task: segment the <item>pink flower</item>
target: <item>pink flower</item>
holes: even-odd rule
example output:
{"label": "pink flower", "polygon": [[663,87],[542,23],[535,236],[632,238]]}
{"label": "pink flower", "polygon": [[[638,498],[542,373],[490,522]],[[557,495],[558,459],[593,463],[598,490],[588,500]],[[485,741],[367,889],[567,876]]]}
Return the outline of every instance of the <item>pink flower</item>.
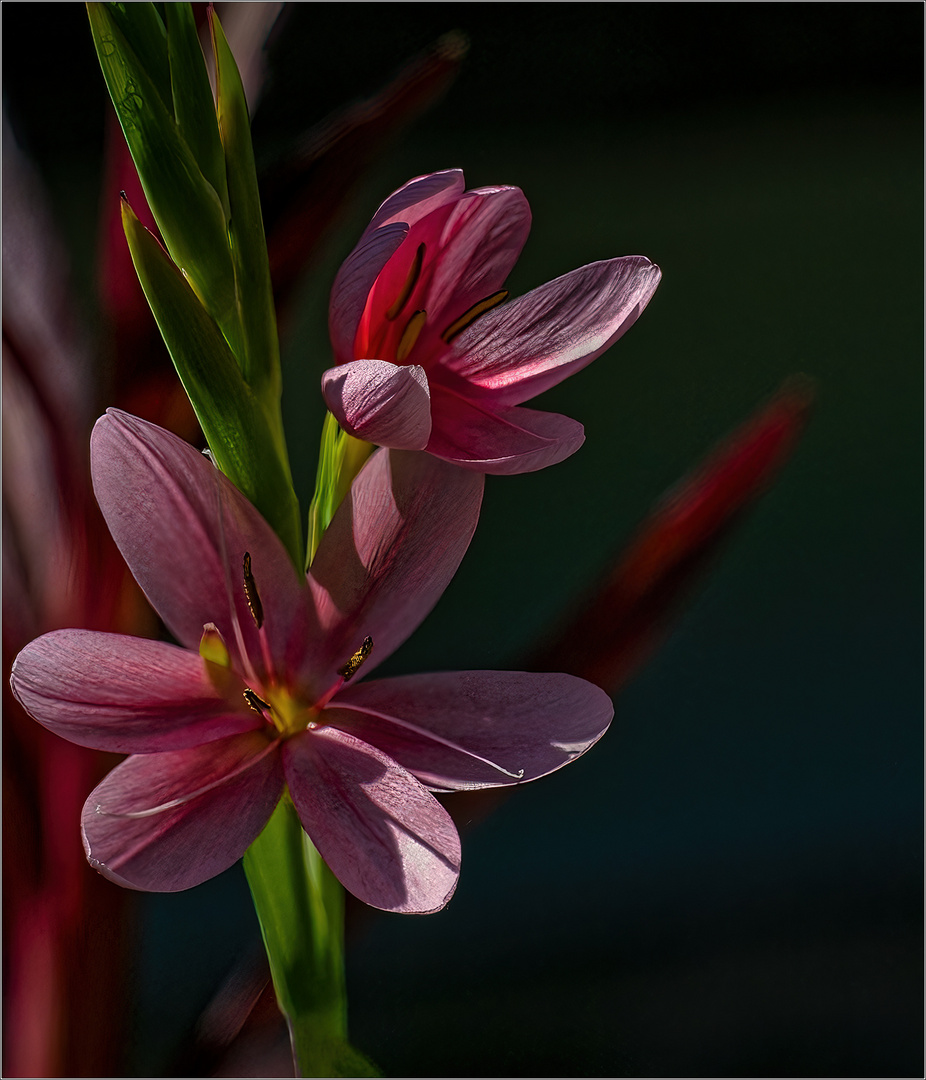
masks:
{"label": "pink flower", "polygon": [[441,909],[454,891],[459,871],[460,841],[450,818],[430,791],[477,788],[534,779],[573,760],[601,736],[613,714],[606,694],[573,676],[491,672],[447,673],[359,682],[409,635],[431,609],[459,565],[477,522],[484,480],[423,455],[379,451],[369,459],[322,540],[307,579],[297,572],[279,540],[256,510],[210,462],[181,439],[125,413],[110,411],[95,427],[90,447],[94,488],[109,528],[140,585],[180,645],[83,630],[60,630],[35,640],[18,655],[11,680],[16,697],[42,725],[81,745],[131,754],[90,794],[81,817],[84,845],[91,864],[117,883],[140,889],[171,892],[195,885],[231,866],[258,835],[287,787],[303,826],[335,874],[350,891],[373,906],[405,913]]}
{"label": "pink flower", "polygon": [[344,429],[362,439],[392,448],[421,450],[477,472],[505,474],[535,471],[574,454],[584,440],[583,426],[568,417],[518,407],[582,368],[608,349],[636,320],[652,296],[662,272],[643,256],[629,256],[586,265],[507,303],[504,282],[515,263],[530,231],[530,209],[520,188],[496,187],[465,191],[462,171],[450,170],[414,179],[385,200],[338,274],[332,291],[329,324],[337,366],[322,375],[322,389],[327,405]]}

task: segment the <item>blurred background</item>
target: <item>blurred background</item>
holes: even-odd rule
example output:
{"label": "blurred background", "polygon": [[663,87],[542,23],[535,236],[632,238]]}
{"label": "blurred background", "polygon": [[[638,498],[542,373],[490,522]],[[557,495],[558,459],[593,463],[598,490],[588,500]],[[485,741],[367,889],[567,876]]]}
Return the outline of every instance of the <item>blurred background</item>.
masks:
{"label": "blurred background", "polygon": [[[538,474],[488,480],[481,527],[458,575],[432,616],[382,672],[519,666],[599,578],[656,500],[795,372],[816,380],[815,411],[792,459],[728,544],[661,650],[616,699],[616,722],[602,743],[571,768],[461,814],[464,859],[459,891],[443,913],[420,919],[349,908],[348,957],[351,1039],[389,1076],[916,1076],[922,1074],[922,380],[923,10],[920,4],[388,4],[287,4],[268,41],[266,79],[253,124],[258,161],[269,183],[328,113],[377,93],[415,55],[452,30],[469,46],[444,97],[378,152],[296,282],[282,322],[286,421],[298,491],[308,506],[323,412],[317,380],[329,363],[325,310],[332,277],[381,199],[414,174],[462,166],[469,186],[508,183],[523,187],[535,214],[531,238],[508,285],[515,296],[591,260],[645,253],[663,268],[660,290],[633,331],[587,370],[536,401],[584,422],[588,442],[571,460]],[[13,134],[47,187],[84,325],[101,330],[96,268],[113,191],[101,202],[108,109],[82,4],[3,4],[3,100]],[[126,986],[126,1075],[193,1075],[208,1006],[221,990],[230,1001],[261,963],[259,933],[240,866],[187,894],[137,896]],[[266,1075],[280,1032],[269,1022],[218,1075]],[[107,342],[100,341],[86,375],[111,386]]]}

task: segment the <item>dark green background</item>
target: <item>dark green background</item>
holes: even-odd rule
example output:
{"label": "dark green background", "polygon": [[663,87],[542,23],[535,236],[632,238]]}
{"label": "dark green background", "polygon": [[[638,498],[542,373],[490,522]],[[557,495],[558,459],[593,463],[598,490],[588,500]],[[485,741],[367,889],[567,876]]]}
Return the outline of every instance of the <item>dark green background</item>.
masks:
{"label": "dark green background", "polygon": [[[658,496],[792,373],[807,372],[819,384],[815,414],[792,462],[737,535],[665,647],[618,700],[614,729],[581,763],[517,792],[464,834],[463,877],[446,911],[423,920],[352,911],[349,971],[353,1039],[389,1074],[417,1076],[914,1076],[922,1073],[922,7],[918,4],[297,4],[273,46],[269,88],[254,123],[259,155],[271,162],[328,109],[377,88],[415,51],[452,27],[468,33],[471,55],[450,94],[370,175],[347,223],[306,288],[299,321],[285,345],[286,410],[297,479],[306,493],[314,470],[319,373],[326,367],[325,302],[332,275],[381,198],[414,174],[460,165],[470,184],[515,183],[529,196],[536,224],[510,285],[515,295],[591,260],[642,252],[661,264],[665,278],[642,320],[610,353],[536,404],[582,420],[588,442],[573,459],[537,475],[489,480],[481,526],[463,567],[431,619],[389,665],[390,671],[515,666],[597,574]],[[20,136],[41,160],[83,267],[93,254],[103,98],[81,5],[4,5],[4,88]],[[147,931],[136,976],[136,1066],[140,1074],[163,1073],[236,953],[255,947],[257,932],[239,868],[187,895],[144,898]],[[34,75],[42,38],[60,66],[54,81]]]}

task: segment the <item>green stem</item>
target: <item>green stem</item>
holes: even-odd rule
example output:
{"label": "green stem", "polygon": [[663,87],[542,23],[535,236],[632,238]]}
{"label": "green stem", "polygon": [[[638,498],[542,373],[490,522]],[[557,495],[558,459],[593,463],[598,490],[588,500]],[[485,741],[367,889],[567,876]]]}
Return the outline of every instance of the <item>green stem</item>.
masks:
{"label": "green stem", "polygon": [[344,891],[303,830],[291,800],[286,793],[264,830],[244,855],[244,867],[262,931],[279,1006],[288,1023],[298,1077],[378,1076],[370,1064],[347,1043],[347,1010],[343,947]]}

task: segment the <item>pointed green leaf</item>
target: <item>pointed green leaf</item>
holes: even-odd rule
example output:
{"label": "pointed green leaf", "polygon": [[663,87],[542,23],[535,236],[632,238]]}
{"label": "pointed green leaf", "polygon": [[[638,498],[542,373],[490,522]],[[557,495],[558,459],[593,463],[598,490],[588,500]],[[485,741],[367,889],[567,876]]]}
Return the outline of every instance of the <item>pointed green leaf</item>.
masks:
{"label": "pointed green leaf", "polygon": [[301,523],[284,444],[269,422],[265,412],[244,379],[224,337],[184,277],[152,234],[142,226],[127,204],[123,202],[123,223],[135,268],[149,304],[217,464],[258,509],[277,532],[298,567],[301,562]]}
{"label": "pointed green leaf", "polygon": [[111,3],[106,5],[111,20],[119,29],[153,84],[166,108],[172,109],[172,91],[168,55],[167,35],[164,23],[154,3]]}
{"label": "pointed green leaf", "polygon": [[[234,272],[228,248],[225,213],[219,196],[203,175],[190,148],[178,130],[171,107],[167,106],[155,83],[122,32],[107,4],[89,3],[87,7],[98,58],[147,199],[172,258],[181,268],[205,305],[235,348],[237,316]],[[137,18],[135,10],[152,6],[130,3],[120,15],[121,21]]]}
{"label": "pointed green leaf", "polygon": [[230,213],[229,209],[224,152],[219,135],[214,99],[191,5],[186,3],[170,3],[165,6],[167,25],[167,46],[174,113],[180,134],[190,148],[203,175],[219,196],[227,218]]}
{"label": "pointed green leaf", "polygon": [[218,19],[210,8],[210,18],[216,62],[217,106],[219,132],[224,149],[231,215],[229,228],[239,316],[244,336],[244,356],[242,366],[247,381],[263,400],[271,402],[279,399],[281,384],[279,350],[275,310],[261,210],[247,104],[239,72]]}
{"label": "pointed green leaf", "polygon": [[314,1077],[374,1077],[379,1075],[372,1065],[347,1042],[346,997],[343,952],[344,897],[342,888],[304,832],[288,794],[279,803],[268,825],[244,855],[244,867],[258,916],[279,1006],[289,1025],[299,1075]]}

